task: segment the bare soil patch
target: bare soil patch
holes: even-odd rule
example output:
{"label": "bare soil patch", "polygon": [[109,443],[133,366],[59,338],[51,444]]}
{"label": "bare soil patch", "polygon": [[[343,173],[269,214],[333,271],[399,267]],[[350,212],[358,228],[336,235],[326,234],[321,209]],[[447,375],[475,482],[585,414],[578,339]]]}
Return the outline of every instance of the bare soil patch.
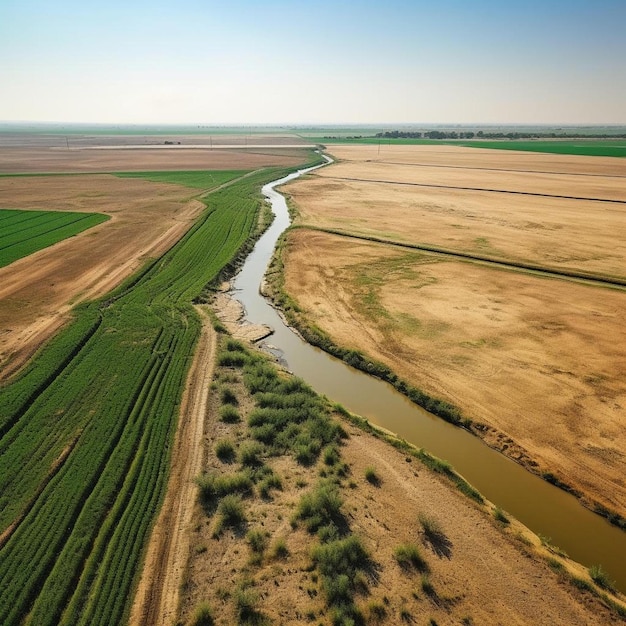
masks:
{"label": "bare soil patch", "polygon": [[[536,172],[503,171],[463,168],[454,169],[423,165],[419,167],[389,163],[364,162],[360,163],[340,162],[333,167],[322,169],[314,175],[331,179],[354,178],[374,182],[379,181],[419,186],[426,185],[455,188],[480,189],[552,196],[566,196],[593,199],[626,201],[626,183],[626,179],[616,182],[614,177],[597,175],[592,177],[566,173],[558,174]],[[506,197],[501,200],[506,202]]]}
{"label": "bare soil patch", "polygon": [[13,263],[0,269],[0,378],[5,378],[17,370],[42,343],[65,322],[72,306],[79,301],[102,295],[119,284],[149,258],[163,253],[183,235],[203,208],[203,203],[192,199],[194,191],[177,185],[157,184],[137,179],[122,179],[107,175],[92,176],[0,178],[0,206],[11,208],[99,212],[111,215],[112,220]]}
{"label": "bare soil patch", "polygon": [[[341,458],[347,465],[347,474],[341,481],[342,509],[353,533],[361,537],[375,562],[370,577],[362,581],[357,601],[367,624],[429,623],[433,619],[439,624],[536,624],[610,624],[618,621],[590,596],[584,596],[548,567],[536,550],[539,540],[514,521],[506,530],[492,518],[489,507],[482,507],[467,499],[417,461],[380,440],[346,423],[349,437],[341,448]],[[216,624],[237,624],[236,607],[245,590],[252,601],[255,624],[330,624],[331,619],[319,578],[311,560],[311,550],[319,539],[290,523],[301,497],[329,470],[322,460],[307,468],[298,464],[289,457],[268,459],[283,485],[264,499],[255,494],[244,499],[246,525],[214,535],[217,514],[209,514],[197,503],[190,543],[189,561],[181,597],[179,623],[190,624],[196,609],[204,602],[211,607]],[[252,407],[238,370],[221,368],[217,375],[218,386],[226,385],[236,393],[243,422],[229,425],[218,420],[219,391],[211,394],[205,432],[203,469],[227,473],[237,471],[239,464],[220,461],[215,452],[216,443],[228,438],[238,449],[247,438],[245,420]],[[393,553],[397,547],[408,542],[416,545],[427,563],[429,588],[418,571],[400,567]],[[419,514],[434,518],[442,527],[438,542],[429,541],[418,521]],[[255,554],[245,534],[256,529],[265,538],[267,549]],[[373,468],[378,479],[374,485],[366,479],[366,468]],[[274,547],[280,542],[287,548],[278,555]]]}

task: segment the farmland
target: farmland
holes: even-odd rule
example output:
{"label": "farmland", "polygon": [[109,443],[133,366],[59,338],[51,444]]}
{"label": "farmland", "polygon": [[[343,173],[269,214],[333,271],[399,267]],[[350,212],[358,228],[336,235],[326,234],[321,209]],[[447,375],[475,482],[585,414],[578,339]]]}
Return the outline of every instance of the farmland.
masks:
{"label": "farmland", "polygon": [[479,139],[473,140],[392,138],[360,137],[349,138],[343,137],[329,137],[317,135],[310,138],[328,145],[342,144],[401,146],[417,145],[428,146],[446,145],[484,149],[514,151],[524,151],[542,153],[570,155],[614,157],[626,157],[626,141],[622,139],[569,139],[547,140],[489,140]]}
{"label": "farmland", "polygon": [[[289,166],[302,162],[306,158],[304,150],[289,156],[221,151],[217,154],[196,150],[187,155],[159,152],[155,155],[149,150],[86,150],[68,153],[74,165],[63,168],[56,160],[57,151],[46,149],[38,159],[39,148],[18,148],[24,160],[9,161],[8,170],[21,166],[29,170],[20,176],[0,176],[0,207],[45,211],[98,212],[112,217],[106,224],[13,263],[10,268],[0,268],[0,381],[15,373],[44,341],[67,322],[71,305],[86,299],[98,297],[117,286],[149,259],[163,254],[187,231],[204,206],[196,197],[203,190],[210,190],[245,171],[278,163]],[[123,164],[133,170],[129,176],[111,175]],[[49,166],[63,172],[53,175],[42,175]],[[88,174],[75,174],[87,165]],[[10,151],[0,150],[0,161]],[[213,164],[216,169],[206,170],[206,164]],[[172,169],[180,166],[180,171],[172,174]],[[140,172],[150,180],[136,176]]]}
{"label": "farmland", "polygon": [[[390,367],[408,382],[456,406],[478,436],[532,470],[571,488],[589,507],[623,516],[626,512],[626,494],[622,482],[626,437],[621,416],[625,400],[622,310],[624,291],[611,289],[611,280],[623,281],[626,256],[623,241],[624,204],[621,181],[625,166],[621,160],[538,155],[490,152],[451,147],[384,148],[379,157],[372,147],[344,146],[334,151],[342,161],[286,188],[300,214],[299,223],[327,231],[300,228],[290,233],[285,250],[286,290],[305,313],[304,323],[320,328],[336,344],[360,351]],[[567,273],[585,273],[601,279],[594,287],[523,269],[525,264]],[[505,262],[498,267],[490,259]]]}
{"label": "farmland", "polygon": [[131,591],[148,533],[161,500],[168,473],[169,451],[178,411],[182,389],[201,324],[191,304],[240,249],[256,227],[259,203],[256,193],[260,184],[279,175],[279,170],[272,168],[247,176],[207,197],[205,210],[179,243],[159,258],[144,264],[142,270],[99,301],[86,302],[74,309],[75,320],[46,345],[16,380],[1,389],[3,410],[0,428],[1,531],[0,570],[0,622],[7,624],[21,623],[25,615],[32,624],[119,624],[128,613]]}
{"label": "farmland", "polygon": [[106,215],[64,212],[49,212],[35,211],[29,212],[0,209],[0,267],[7,265],[18,259],[70,237],[110,219]]}

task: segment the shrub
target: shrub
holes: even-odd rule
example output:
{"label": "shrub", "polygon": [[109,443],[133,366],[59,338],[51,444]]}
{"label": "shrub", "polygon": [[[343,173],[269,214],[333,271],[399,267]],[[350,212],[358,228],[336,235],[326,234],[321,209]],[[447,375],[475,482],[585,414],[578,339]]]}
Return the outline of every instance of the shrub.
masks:
{"label": "shrub", "polygon": [[343,527],[345,523],[341,510],[343,502],[338,490],[336,486],[326,482],[320,482],[315,489],[303,495],[298,505],[295,517],[296,520],[302,520],[306,528],[309,532],[317,532],[321,527],[333,524],[337,527]]}
{"label": "shrub", "polygon": [[213,329],[218,333],[222,334],[226,334],[228,332],[227,331],[226,327],[217,319],[212,322],[213,326]]}
{"label": "shrub", "polygon": [[221,421],[225,423],[231,424],[236,423],[241,421],[240,415],[236,408],[228,404],[221,407],[219,411]]}
{"label": "shrub", "polygon": [[607,572],[603,569],[601,565],[594,565],[589,568],[589,574],[592,580],[599,586],[604,589],[611,591],[615,591],[615,584],[609,577]]}
{"label": "shrub", "polygon": [[419,571],[426,572],[429,570],[428,565],[422,556],[418,547],[414,544],[410,543],[398,546],[394,551],[394,556],[400,567],[406,570],[413,568]]}
{"label": "shrub", "polygon": [[349,575],[352,580],[358,570],[368,566],[370,559],[368,552],[360,538],[356,535],[351,535],[343,539],[326,544],[321,544],[314,547],[312,553],[313,561],[318,567],[322,576],[334,577],[344,574]]}
{"label": "shrub", "polygon": [[279,476],[273,472],[269,474],[258,483],[258,488],[259,494],[262,498],[267,499],[271,496],[271,489],[282,490],[282,482]]}
{"label": "shrub", "polygon": [[225,367],[243,367],[247,363],[248,359],[244,353],[236,352],[221,352],[218,357],[218,365]]}
{"label": "shrub", "polygon": [[221,526],[234,527],[240,525],[246,521],[246,517],[241,496],[230,494],[225,496],[221,501],[218,510],[221,516]]}
{"label": "shrub", "polygon": [[229,387],[223,387],[220,394],[220,397],[222,404],[227,404],[235,406],[239,404],[237,397],[234,391]]}
{"label": "shrub", "polygon": [[259,614],[256,608],[259,600],[258,593],[249,587],[241,586],[236,589],[234,596],[234,600],[236,613],[240,623],[246,623],[251,622],[253,623],[259,619]]}
{"label": "shrub", "polygon": [[375,468],[369,465],[365,470],[365,477],[367,481],[371,484],[375,486],[379,486],[381,482],[379,475],[377,473]]}
{"label": "shrub", "polygon": [[252,467],[262,465],[262,461],[261,456],[264,451],[263,445],[257,442],[246,442],[241,447],[239,453],[239,459],[241,464],[245,466]]}
{"label": "shrub", "polygon": [[350,535],[346,538],[315,546],[312,552],[312,557],[320,572],[322,580],[322,585],[328,605],[344,617],[341,619],[357,617],[358,611],[354,605],[353,598],[356,591],[355,582],[357,578],[357,574],[370,566],[370,557],[360,538],[354,535]]}
{"label": "shrub", "polygon": [[191,621],[189,626],[213,626],[215,622],[214,623],[213,611],[208,603],[202,602],[195,610]]}
{"label": "shrub", "polygon": [[218,475],[217,473],[213,472],[201,475],[196,481],[200,489],[200,498],[205,505],[210,504],[217,499],[227,495],[236,493],[244,495],[251,492],[252,486],[252,480],[249,474],[245,471],[235,472],[236,473]]}
{"label": "shrub", "polygon": [[373,600],[368,605],[368,611],[371,620],[375,623],[382,621],[386,617],[387,613],[386,607],[382,602]]}
{"label": "shrub", "polygon": [[319,451],[319,446],[314,442],[310,442],[308,443],[304,443],[296,444],[293,450],[295,459],[300,465],[309,466],[315,462]]}
{"label": "shrub", "polygon": [[287,546],[285,538],[278,538],[275,542],[272,548],[271,553],[272,558],[277,559],[286,559],[289,555],[289,550]]}
{"label": "shrub", "polygon": [[339,450],[336,445],[330,445],[324,448],[322,455],[323,461],[327,466],[334,466],[338,463],[340,459],[340,455]]}
{"label": "shrub", "polygon": [[230,352],[238,352],[245,353],[246,349],[244,345],[239,341],[229,337],[225,343],[225,349]]}
{"label": "shrub", "polygon": [[235,457],[235,448],[233,442],[227,439],[222,439],[217,442],[215,446],[215,451],[216,455],[221,462],[229,463],[233,461]]}

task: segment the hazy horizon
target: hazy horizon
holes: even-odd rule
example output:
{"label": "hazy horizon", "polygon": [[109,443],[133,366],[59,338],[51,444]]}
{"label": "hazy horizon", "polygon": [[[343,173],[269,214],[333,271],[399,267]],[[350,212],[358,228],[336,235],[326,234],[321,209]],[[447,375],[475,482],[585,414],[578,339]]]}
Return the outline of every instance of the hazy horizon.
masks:
{"label": "hazy horizon", "polygon": [[450,0],[434,3],[391,0],[382,6],[372,1],[299,4],[270,0],[261,4],[246,0],[235,0],[226,6],[213,1],[182,0],[175,5],[141,0],[127,4],[116,0],[95,7],[70,0],[49,3],[38,0],[9,1],[0,6],[0,80],[4,87],[0,107],[0,121],[21,123],[131,125],[276,126],[338,126],[441,125],[620,126],[626,124],[626,43],[622,30],[626,19],[626,3],[619,1],[552,0],[505,3],[483,0],[472,3]]}

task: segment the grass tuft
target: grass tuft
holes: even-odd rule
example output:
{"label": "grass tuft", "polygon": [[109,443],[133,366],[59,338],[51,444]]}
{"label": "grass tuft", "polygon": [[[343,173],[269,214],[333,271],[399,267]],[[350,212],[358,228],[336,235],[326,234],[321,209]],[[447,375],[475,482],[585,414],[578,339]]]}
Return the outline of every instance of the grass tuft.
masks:
{"label": "grass tuft", "polygon": [[369,465],[365,470],[364,474],[367,481],[371,484],[378,487],[381,483],[381,480],[375,468]]}
{"label": "grass tuft", "polygon": [[428,539],[436,539],[444,533],[440,524],[436,519],[431,516],[421,513],[418,515],[418,519],[422,527],[424,533]]}
{"label": "grass tuft", "polygon": [[399,545],[394,551],[394,557],[400,566],[405,570],[414,569],[421,572],[427,572],[429,569],[428,564],[422,556],[417,545],[411,543]]}
{"label": "grass tuft", "polygon": [[196,609],[190,622],[190,626],[213,626],[215,622],[214,620],[213,613],[211,606],[207,602],[202,602]]}
{"label": "grass tuft", "polygon": [[219,411],[220,416],[220,420],[225,423],[230,424],[237,423],[241,421],[241,417],[237,409],[233,406],[228,404],[221,407]]}
{"label": "grass tuft", "polygon": [[214,530],[214,536],[219,536],[224,528],[236,528],[242,525],[246,522],[246,515],[241,497],[233,494],[229,494],[222,499],[217,510],[220,515]]}
{"label": "grass tuft", "polygon": [[219,460],[225,463],[231,463],[235,458],[235,449],[234,445],[232,441],[227,439],[223,439],[216,442],[215,447],[215,454]]}
{"label": "grass tuft", "polygon": [[227,405],[237,406],[239,404],[238,399],[234,391],[229,387],[223,387],[220,393],[220,399],[222,404]]}
{"label": "grass tuft", "polygon": [[304,494],[299,502],[294,519],[296,521],[302,521],[305,527],[309,532],[314,533],[325,527],[332,527],[337,528],[345,526],[345,521],[341,511],[343,501],[336,486],[328,482],[322,481],[311,491]]}
{"label": "grass tuft", "polygon": [[594,565],[589,568],[589,574],[591,578],[596,584],[602,588],[612,592],[616,591],[615,590],[615,583],[609,577],[607,572],[603,569],[601,565]]}
{"label": "grass tuft", "polygon": [[497,521],[505,525],[511,524],[509,519],[506,515],[503,510],[498,507],[496,507],[493,512],[493,515],[496,520]]}
{"label": "grass tuft", "polygon": [[270,555],[273,559],[282,560],[286,559],[290,553],[285,539],[281,537],[276,540],[272,547]]}

